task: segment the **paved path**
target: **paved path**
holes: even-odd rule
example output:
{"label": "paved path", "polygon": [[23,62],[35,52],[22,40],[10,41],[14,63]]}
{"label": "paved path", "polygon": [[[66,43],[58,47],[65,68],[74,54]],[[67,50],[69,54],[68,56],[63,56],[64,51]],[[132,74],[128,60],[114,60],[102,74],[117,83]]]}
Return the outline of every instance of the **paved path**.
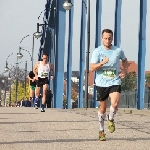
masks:
{"label": "paved path", "polygon": [[[115,117],[116,126],[116,130],[113,134],[106,131],[107,141],[103,142],[98,140],[98,128],[99,128],[96,109],[87,109],[89,110],[81,109],[66,110],[64,109],[46,109],[46,113],[41,113],[40,110],[36,110],[32,108],[8,108],[0,107],[0,150],[150,150],[150,115],[149,111],[145,111],[147,113],[140,113],[144,111],[137,111],[138,112],[130,115],[131,111],[126,110],[126,114],[125,112],[120,110]],[[105,123],[106,130],[107,128],[107,120]]]}

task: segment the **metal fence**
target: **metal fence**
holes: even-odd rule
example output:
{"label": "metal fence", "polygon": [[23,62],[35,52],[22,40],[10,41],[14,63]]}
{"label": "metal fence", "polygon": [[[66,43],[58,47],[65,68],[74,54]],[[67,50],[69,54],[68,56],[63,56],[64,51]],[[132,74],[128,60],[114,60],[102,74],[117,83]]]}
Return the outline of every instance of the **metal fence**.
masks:
{"label": "metal fence", "polygon": [[[125,91],[127,92],[122,92],[121,95],[121,99],[119,104],[119,108],[136,108],[137,100],[137,92],[135,91]],[[150,88],[146,88],[145,90],[144,103],[144,108],[150,108]],[[89,108],[93,108],[93,99],[89,99],[88,102],[88,106]],[[110,98],[108,99],[108,103],[107,107],[111,106],[110,105]],[[86,103],[84,100],[83,102],[83,106],[85,109],[86,105]],[[76,106],[74,107],[73,105],[74,109]]]}

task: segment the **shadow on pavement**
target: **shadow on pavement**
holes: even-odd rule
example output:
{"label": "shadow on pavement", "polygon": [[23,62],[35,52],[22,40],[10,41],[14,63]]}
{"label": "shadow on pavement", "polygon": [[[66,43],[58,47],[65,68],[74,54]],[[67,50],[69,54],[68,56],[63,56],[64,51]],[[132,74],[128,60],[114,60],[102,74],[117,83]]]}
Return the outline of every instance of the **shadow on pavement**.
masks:
{"label": "shadow on pavement", "polygon": [[65,121],[39,121],[42,122],[93,122],[91,120],[89,121],[67,121],[63,120]]}
{"label": "shadow on pavement", "polygon": [[36,122],[0,122],[0,124],[17,124],[24,123],[22,124],[27,123],[38,123]]}
{"label": "shadow on pavement", "polygon": [[[24,141],[20,141],[6,142],[0,142],[0,144],[21,144],[19,143],[23,144],[28,143],[28,144],[30,143],[34,144],[32,143],[52,143],[57,142],[55,143],[59,143],[63,142],[61,143],[66,142],[74,142],[72,143],[77,142],[85,142],[92,141],[90,142],[94,141],[92,142],[96,141],[100,141],[97,139],[57,139],[55,140],[38,140]],[[142,138],[115,138],[109,139],[108,137],[107,141],[117,141],[115,140],[122,141],[136,141],[143,140],[141,141],[145,140],[148,140],[149,142],[150,138],[144,138],[140,137]]]}
{"label": "shadow on pavement", "polygon": [[0,113],[1,114],[13,114],[11,115],[16,114],[38,114],[36,113]]}

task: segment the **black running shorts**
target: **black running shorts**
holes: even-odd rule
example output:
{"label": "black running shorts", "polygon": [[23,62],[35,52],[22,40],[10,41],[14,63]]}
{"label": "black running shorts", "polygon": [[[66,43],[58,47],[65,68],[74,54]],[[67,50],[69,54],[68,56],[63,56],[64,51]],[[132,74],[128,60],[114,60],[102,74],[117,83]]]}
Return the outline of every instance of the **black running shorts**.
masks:
{"label": "black running shorts", "polygon": [[114,86],[106,87],[102,87],[96,86],[97,94],[97,101],[102,101],[106,100],[109,96],[110,93],[117,92],[121,93],[121,85],[112,85]]}
{"label": "black running shorts", "polygon": [[39,76],[37,81],[36,79],[36,85],[37,87],[41,87],[46,84],[50,85],[49,84],[49,80],[48,77],[44,78],[41,78]]}

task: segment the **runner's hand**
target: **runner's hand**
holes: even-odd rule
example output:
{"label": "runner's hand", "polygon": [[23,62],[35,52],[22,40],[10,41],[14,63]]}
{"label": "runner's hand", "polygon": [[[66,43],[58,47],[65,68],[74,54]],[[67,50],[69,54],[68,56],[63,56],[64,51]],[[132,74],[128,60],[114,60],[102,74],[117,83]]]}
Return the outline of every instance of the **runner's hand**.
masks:
{"label": "runner's hand", "polygon": [[51,80],[54,80],[54,76],[51,76]]}
{"label": "runner's hand", "polygon": [[38,75],[36,75],[35,78],[35,80],[38,80]]}
{"label": "runner's hand", "polygon": [[32,79],[32,82],[36,81],[34,80],[36,79]]}
{"label": "runner's hand", "polygon": [[109,58],[105,56],[102,61],[103,64],[106,64],[109,60]]}
{"label": "runner's hand", "polygon": [[119,73],[120,78],[123,78],[121,79],[125,78],[126,74],[127,73],[123,70],[122,69]]}

